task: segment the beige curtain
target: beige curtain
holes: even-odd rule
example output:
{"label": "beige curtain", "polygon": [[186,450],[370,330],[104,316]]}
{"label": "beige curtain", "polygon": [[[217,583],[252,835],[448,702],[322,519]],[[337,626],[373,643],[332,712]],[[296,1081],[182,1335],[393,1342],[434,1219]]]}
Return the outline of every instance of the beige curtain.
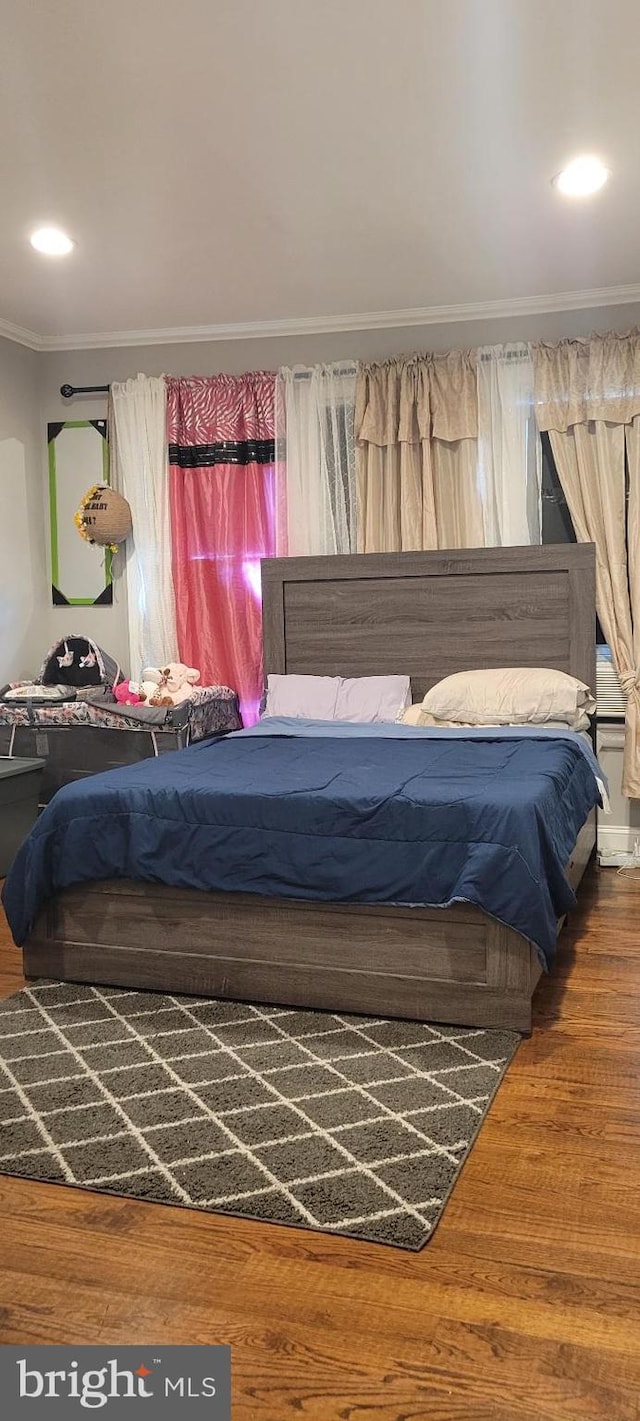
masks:
{"label": "beige curtain", "polygon": [[477,481],[477,400],[475,358],[472,352],[451,352],[442,356],[418,357],[359,367],[357,383],[355,425],[357,442],[358,552],[402,551],[483,545],[484,541],[482,510]]}
{"label": "beige curtain", "polygon": [[[640,798],[640,336],[633,332],[628,336],[596,336],[587,341],[566,341],[555,347],[540,345],[533,348],[537,414],[540,430],[548,430],[553,454],[578,541],[596,543],[596,596],[598,613],[626,699],[626,730],[622,790],[629,797]],[[629,504],[626,499],[625,449],[629,474]]]}
{"label": "beige curtain", "polygon": [[[623,690],[627,695],[627,724],[632,726],[625,739],[625,758],[623,784],[623,792],[634,798],[640,798],[640,413],[625,428],[625,441],[627,456],[628,482],[627,531],[627,559],[629,594],[632,618],[632,653],[628,663],[628,672],[622,666],[619,673]],[[631,717],[629,711],[630,705],[633,709]]]}
{"label": "beige curtain", "polygon": [[437,548],[479,547],[485,545],[485,532],[477,476],[477,441],[473,437],[451,441],[433,439],[431,449],[435,510],[435,526],[437,530]]}

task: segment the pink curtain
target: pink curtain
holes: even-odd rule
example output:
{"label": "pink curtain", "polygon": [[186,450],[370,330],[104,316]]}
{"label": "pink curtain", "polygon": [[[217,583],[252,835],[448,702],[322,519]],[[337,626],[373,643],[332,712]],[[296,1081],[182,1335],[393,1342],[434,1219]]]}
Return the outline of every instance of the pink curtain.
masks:
{"label": "pink curtain", "polygon": [[167,379],[167,408],[170,478],[173,575],[176,598],[179,654],[183,661],[200,669],[202,684],[227,684],[238,691],[245,725],[256,720],[263,687],[260,559],[275,554],[276,522],[276,481],[274,435],[275,375],[265,371],[243,375]]}

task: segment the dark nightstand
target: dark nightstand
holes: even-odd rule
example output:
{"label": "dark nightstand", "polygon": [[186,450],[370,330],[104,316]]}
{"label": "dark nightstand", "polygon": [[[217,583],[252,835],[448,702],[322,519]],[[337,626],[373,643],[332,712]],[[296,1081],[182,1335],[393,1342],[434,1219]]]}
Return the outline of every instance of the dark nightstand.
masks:
{"label": "dark nightstand", "polygon": [[38,814],[39,794],[44,762],[40,759],[25,759],[9,757],[0,757],[0,877],[6,876],[11,863],[23,840],[35,822]]}

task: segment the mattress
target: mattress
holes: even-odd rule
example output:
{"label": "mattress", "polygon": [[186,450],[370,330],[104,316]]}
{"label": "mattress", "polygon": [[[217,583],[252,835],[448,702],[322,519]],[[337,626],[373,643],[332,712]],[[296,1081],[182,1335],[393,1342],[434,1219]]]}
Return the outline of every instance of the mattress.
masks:
{"label": "mattress", "polygon": [[306,900],[440,906],[458,902],[474,903],[533,942],[546,968],[555,951],[556,921],[576,902],[563,872],[583,823],[600,797],[597,763],[589,746],[577,734],[526,730],[456,731],[275,721],[65,787],[52,801],[19,851],[4,887],[3,899],[15,942],[25,941],[46,898],[75,883],[122,877],[211,891],[235,891]]}

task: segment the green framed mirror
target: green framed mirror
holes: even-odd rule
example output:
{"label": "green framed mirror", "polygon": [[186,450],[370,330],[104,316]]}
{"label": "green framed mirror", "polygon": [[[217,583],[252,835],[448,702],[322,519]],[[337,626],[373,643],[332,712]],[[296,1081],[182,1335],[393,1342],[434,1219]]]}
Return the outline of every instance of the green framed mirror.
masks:
{"label": "green framed mirror", "polygon": [[79,535],[74,518],[82,497],[93,484],[109,483],[109,452],[106,419],[48,423],[48,448],[52,597],[53,605],[66,606],[112,605],[113,599],[111,557],[109,550],[90,544]]}

